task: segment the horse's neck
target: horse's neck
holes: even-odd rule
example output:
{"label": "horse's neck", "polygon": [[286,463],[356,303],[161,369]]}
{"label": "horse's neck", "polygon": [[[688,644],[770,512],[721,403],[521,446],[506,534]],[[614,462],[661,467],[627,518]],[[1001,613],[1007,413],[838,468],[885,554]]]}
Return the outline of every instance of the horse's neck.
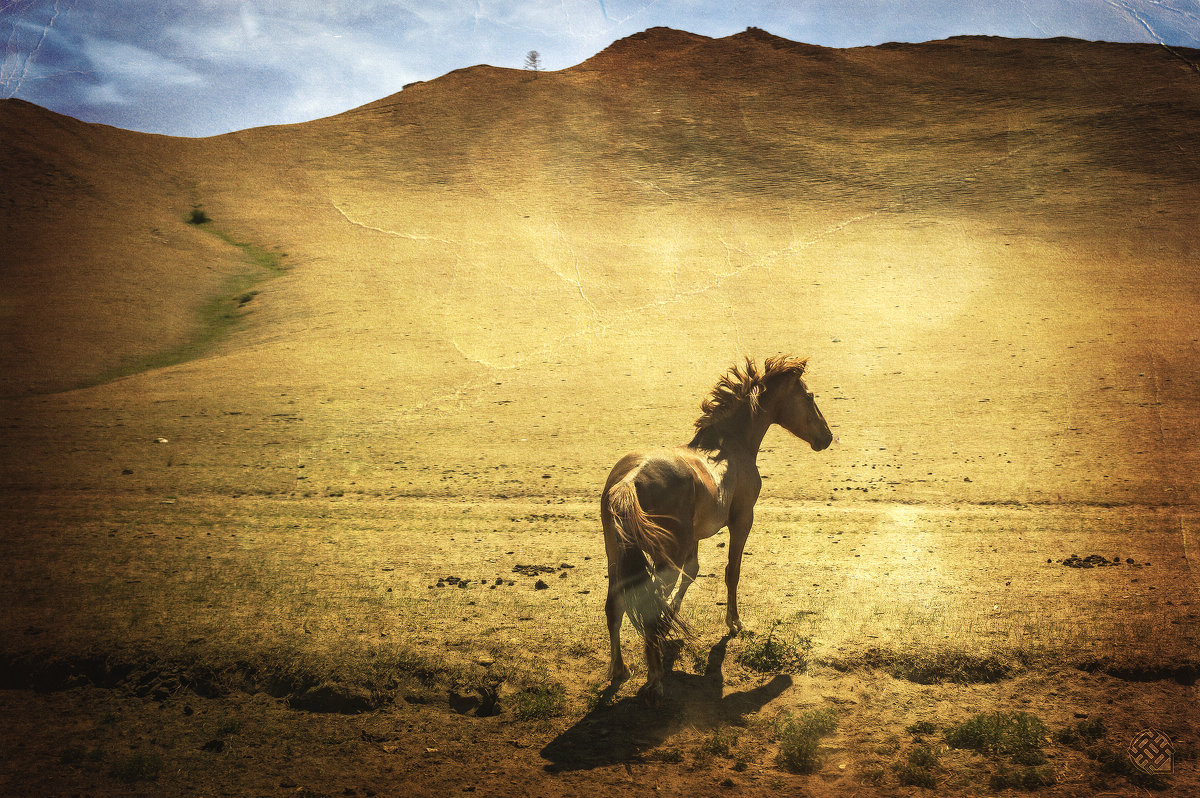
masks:
{"label": "horse's neck", "polygon": [[698,432],[689,445],[695,449],[704,449],[715,453],[715,459],[721,460],[731,458],[747,461],[752,465],[756,463],[756,459],[766,432],[773,422],[769,417],[748,415],[744,418],[733,419],[717,428]]}

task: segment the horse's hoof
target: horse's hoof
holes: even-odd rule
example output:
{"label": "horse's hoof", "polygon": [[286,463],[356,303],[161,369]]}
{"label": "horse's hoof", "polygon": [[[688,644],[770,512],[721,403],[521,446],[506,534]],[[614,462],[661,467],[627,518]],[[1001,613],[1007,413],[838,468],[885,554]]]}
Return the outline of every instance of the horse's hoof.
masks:
{"label": "horse's hoof", "polygon": [[638,695],[645,704],[651,708],[657,708],[661,705],[664,693],[664,689],[661,681],[653,684],[648,683],[638,690]]}
{"label": "horse's hoof", "polygon": [[727,624],[730,637],[737,637],[744,629],[743,625],[740,620],[736,619],[734,620],[727,620]]}

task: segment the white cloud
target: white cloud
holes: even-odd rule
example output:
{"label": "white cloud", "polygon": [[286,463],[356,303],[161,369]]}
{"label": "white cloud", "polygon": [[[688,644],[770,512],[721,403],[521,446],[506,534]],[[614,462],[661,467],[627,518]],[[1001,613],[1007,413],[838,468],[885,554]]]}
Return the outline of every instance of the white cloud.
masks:
{"label": "white cloud", "polygon": [[103,83],[89,86],[81,93],[85,102],[98,106],[124,105],[132,102],[112,83]]}
{"label": "white cloud", "polygon": [[113,81],[120,84],[133,84],[142,85],[150,83],[171,87],[201,84],[204,80],[201,76],[184,65],[129,43],[95,38],[88,38],[83,43],[81,49],[100,77],[102,82]]}

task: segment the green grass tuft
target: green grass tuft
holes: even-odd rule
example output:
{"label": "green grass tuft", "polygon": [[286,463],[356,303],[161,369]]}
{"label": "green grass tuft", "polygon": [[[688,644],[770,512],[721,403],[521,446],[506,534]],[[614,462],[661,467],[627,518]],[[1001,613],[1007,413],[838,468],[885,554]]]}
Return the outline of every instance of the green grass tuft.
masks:
{"label": "green grass tuft", "polygon": [[1123,776],[1129,783],[1136,786],[1160,791],[1167,789],[1170,785],[1169,779],[1163,774],[1152,774],[1144,772],[1136,766],[1125,752],[1101,745],[1095,745],[1088,749],[1087,755],[1099,764],[1102,772],[1106,774]]}
{"label": "green grass tuft", "polygon": [[739,739],[739,734],[736,729],[729,727],[718,727],[713,729],[711,734],[701,744],[699,749],[701,753],[727,757],[731,757]]}
{"label": "green grass tuft", "polygon": [[999,712],[977,714],[960,725],[949,728],[946,732],[946,742],[953,748],[970,749],[989,756],[1007,756],[1019,765],[1041,765],[1047,760],[1041,750],[1042,740],[1048,729],[1042,721],[1029,712]]}
{"label": "green grass tuft", "polygon": [[777,722],[775,736],[780,745],[779,762],[788,769],[801,773],[812,773],[818,769],[822,761],[819,751],[820,739],[835,731],[837,724],[836,712],[831,709],[817,709],[805,713],[798,718],[785,715]]}
{"label": "green grass tuft", "polygon": [[917,746],[910,751],[905,762],[898,763],[894,766],[897,772],[901,784],[933,789],[937,786],[937,778],[934,772],[939,766],[938,756],[934,750],[925,746]]}
{"label": "green grass tuft", "polygon": [[512,704],[515,717],[522,720],[542,720],[562,714],[566,704],[566,694],[565,687],[561,684],[554,681],[521,690],[513,696]]}
{"label": "green grass tuft", "polygon": [[683,760],[683,752],[676,747],[662,749],[655,754],[654,758],[664,763],[675,764],[680,764]]}
{"label": "green grass tuft", "polygon": [[738,661],[747,668],[760,673],[775,673],[779,672],[802,673],[807,669],[806,653],[811,647],[811,638],[796,636],[786,640],[776,638],[776,632],[783,621],[775,620],[765,639],[757,640],[752,632],[747,633],[748,642],[745,648],[738,656]]}
{"label": "green grass tuft", "polygon": [[1081,750],[1088,746],[1092,745],[1107,736],[1107,728],[1102,718],[1083,720],[1059,730],[1054,735],[1055,741],[1063,745]]}

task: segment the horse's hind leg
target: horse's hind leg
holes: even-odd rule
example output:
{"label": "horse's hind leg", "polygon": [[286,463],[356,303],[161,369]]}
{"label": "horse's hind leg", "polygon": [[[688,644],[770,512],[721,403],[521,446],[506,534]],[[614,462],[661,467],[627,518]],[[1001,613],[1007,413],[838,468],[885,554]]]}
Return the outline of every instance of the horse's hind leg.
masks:
{"label": "horse's hind leg", "polygon": [[655,620],[647,624],[645,631],[645,654],[647,666],[647,680],[644,686],[639,690],[639,694],[648,705],[656,708],[661,702],[664,692],[662,680],[664,675],[663,661],[661,649],[660,620]]}
{"label": "horse's hind leg", "polygon": [[678,589],[672,601],[672,607],[675,612],[679,612],[685,593],[694,581],[698,571],[698,546],[694,545],[686,559],[683,565],[682,572],[682,578]]}
{"label": "horse's hind leg", "polygon": [[624,602],[617,586],[617,579],[615,574],[610,574],[609,587],[605,608],[607,624],[610,637],[610,660],[609,679],[613,682],[622,681],[628,677],[629,671],[623,660],[621,645],[620,632],[625,611]]}

